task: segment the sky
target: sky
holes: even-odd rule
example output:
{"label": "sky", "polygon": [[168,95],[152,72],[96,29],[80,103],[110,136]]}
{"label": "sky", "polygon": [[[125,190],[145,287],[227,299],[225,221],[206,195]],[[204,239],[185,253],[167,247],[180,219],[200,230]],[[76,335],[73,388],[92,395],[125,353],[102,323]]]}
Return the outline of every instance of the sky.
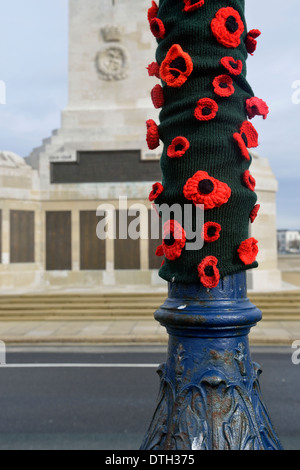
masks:
{"label": "sky", "polygon": [[[68,0],[0,0],[1,11],[0,20],[0,79],[6,83],[6,105],[0,105],[0,150],[12,150],[22,156],[26,156],[56,129],[60,127],[61,111],[67,106],[68,80]],[[248,79],[256,96],[265,100],[270,108],[270,114],[267,120],[256,118],[254,124],[260,135],[260,145],[257,150],[260,156],[268,158],[272,169],[279,183],[279,191],[277,197],[277,222],[278,228],[300,229],[300,84],[300,7],[299,0],[246,0],[246,16],[249,29],[261,29],[262,35],[258,40],[258,48],[253,57],[248,58]]]}

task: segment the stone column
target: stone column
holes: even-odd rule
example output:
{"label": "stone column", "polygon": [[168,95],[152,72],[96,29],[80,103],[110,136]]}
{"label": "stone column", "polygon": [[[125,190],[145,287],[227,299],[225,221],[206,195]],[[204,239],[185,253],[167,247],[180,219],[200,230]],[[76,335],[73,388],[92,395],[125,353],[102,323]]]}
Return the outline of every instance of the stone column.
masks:
{"label": "stone column", "polygon": [[4,208],[3,210],[2,208],[2,264],[7,266],[10,262],[10,211],[8,208]]}
{"label": "stone column", "polygon": [[39,216],[40,222],[40,232],[39,237],[40,249],[40,253],[39,260],[41,265],[41,269],[45,272],[46,270],[46,210],[43,204],[40,210],[40,218]]}
{"label": "stone column", "polygon": [[80,269],[80,213],[78,209],[73,209],[71,214],[72,222],[72,231],[71,235],[72,251],[72,271],[79,271]]}
{"label": "stone column", "polygon": [[149,221],[148,220],[148,208],[143,204],[141,204],[140,217],[140,231],[141,235],[140,244],[140,259],[141,267],[140,265],[141,270],[149,270],[149,247],[148,232],[149,234],[148,225]]}
{"label": "stone column", "polygon": [[[106,238],[106,269],[103,273],[103,281],[104,285],[115,285],[115,272],[114,270],[115,258],[114,239],[110,238]],[[107,212],[108,222],[112,230],[115,231],[116,213]]]}

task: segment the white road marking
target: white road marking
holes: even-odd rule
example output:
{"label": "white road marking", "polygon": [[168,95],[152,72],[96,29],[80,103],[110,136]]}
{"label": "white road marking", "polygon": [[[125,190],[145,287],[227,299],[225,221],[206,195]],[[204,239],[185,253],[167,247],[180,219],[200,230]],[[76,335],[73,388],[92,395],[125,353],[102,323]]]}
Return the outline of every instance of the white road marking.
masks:
{"label": "white road marking", "polygon": [[3,368],[158,368],[159,364],[124,364],[120,363],[104,364],[106,363],[100,364],[96,363],[89,364],[85,363],[81,364],[72,363],[60,364],[29,364],[23,363],[25,364],[9,364],[5,365],[0,363],[0,369]]}

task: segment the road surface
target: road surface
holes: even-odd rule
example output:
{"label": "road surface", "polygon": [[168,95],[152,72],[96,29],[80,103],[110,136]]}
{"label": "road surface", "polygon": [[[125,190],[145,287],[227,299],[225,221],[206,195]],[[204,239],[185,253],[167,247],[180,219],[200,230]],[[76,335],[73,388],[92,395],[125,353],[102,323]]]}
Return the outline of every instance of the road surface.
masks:
{"label": "road surface", "polygon": [[[7,366],[0,367],[0,398],[1,406],[0,433],[0,449],[19,450],[57,449],[108,450],[135,450],[139,448],[155,408],[159,385],[156,369],[157,365],[165,361],[166,351],[164,347],[87,347],[79,346],[75,348],[10,348],[7,352]],[[261,378],[262,391],[274,425],[285,449],[300,450],[300,365],[294,365],[291,359],[293,350],[288,348],[257,348],[252,348],[252,358],[262,366],[264,372]]]}

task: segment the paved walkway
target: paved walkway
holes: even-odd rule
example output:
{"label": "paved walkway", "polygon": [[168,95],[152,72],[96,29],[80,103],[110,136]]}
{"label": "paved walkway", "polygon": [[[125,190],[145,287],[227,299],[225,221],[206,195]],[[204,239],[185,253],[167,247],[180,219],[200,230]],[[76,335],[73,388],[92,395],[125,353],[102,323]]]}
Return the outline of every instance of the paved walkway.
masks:
{"label": "paved walkway", "polygon": [[[80,321],[5,321],[0,324],[0,339],[7,344],[108,344],[166,344],[168,338],[164,328],[157,323],[154,319],[139,319],[131,320],[126,319],[122,320]],[[250,336],[250,343],[254,345],[286,345],[290,346],[295,340],[300,340],[300,321],[273,321],[263,320],[256,327],[252,329]]]}

